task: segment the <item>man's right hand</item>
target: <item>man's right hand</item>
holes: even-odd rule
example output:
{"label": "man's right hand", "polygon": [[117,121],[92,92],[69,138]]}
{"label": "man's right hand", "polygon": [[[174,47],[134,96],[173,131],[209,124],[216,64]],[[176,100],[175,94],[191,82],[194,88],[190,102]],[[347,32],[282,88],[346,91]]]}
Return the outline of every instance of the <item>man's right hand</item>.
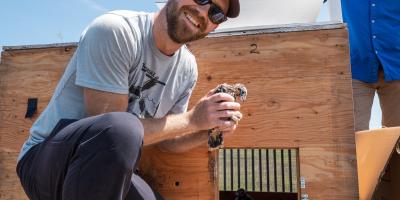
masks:
{"label": "man's right hand", "polygon": [[234,116],[240,119],[242,118],[242,113],[238,110],[240,110],[240,103],[234,102],[234,98],[230,95],[225,93],[218,93],[214,94],[212,89],[209,93],[199,100],[199,101],[190,111],[190,124],[195,127],[199,130],[206,130],[214,128],[218,128],[226,132],[233,132],[236,128],[236,123],[230,119]]}

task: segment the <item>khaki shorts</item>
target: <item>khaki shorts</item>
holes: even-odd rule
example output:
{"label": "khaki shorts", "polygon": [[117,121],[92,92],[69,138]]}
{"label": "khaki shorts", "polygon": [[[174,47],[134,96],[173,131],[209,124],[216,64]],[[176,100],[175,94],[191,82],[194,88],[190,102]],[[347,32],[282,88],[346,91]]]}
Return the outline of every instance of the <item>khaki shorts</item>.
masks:
{"label": "khaki shorts", "polygon": [[383,71],[379,71],[379,79],[377,83],[367,83],[353,79],[353,95],[354,107],[355,127],[355,131],[365,130],[369,130],[369,123],[371,115],[371,110],[375,93],[377,92],[380,101],[380,105],[382,112],[382,126],[389,127],[400,126],[400,81],[384,82],[384,76]]}

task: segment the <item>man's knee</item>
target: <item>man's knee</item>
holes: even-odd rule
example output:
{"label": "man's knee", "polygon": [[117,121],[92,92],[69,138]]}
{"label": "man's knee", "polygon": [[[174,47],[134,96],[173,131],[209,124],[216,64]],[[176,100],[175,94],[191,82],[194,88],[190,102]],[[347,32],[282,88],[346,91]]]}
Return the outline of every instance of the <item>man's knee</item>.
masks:
{"label": "man's knee", "polygon": [[101,118],[100,123],[104,123],[107,127],[107,131],[111,133],[110,137],[114,140],[120,141],[126,143],[132,144],[128,146],[135,146],[142,145],[143,138],[144,136],[144,132],[142,124],[138,118],[132,114],[125,112],[112,112],[104,114]]}
{"label": "man's knee", "polygon": [[107,113],[100,116],[99,117],[96,123],[103,127],[103,131],[105,141],[110,144],[112,148],[111,153],[116,166],[119,162],[123,168],[132,168],[139,159],[142,146],[143,142],[144,132],[143,127],[139,119],[135,116],[129,113],[123,112],[113,112],[111,113]]}

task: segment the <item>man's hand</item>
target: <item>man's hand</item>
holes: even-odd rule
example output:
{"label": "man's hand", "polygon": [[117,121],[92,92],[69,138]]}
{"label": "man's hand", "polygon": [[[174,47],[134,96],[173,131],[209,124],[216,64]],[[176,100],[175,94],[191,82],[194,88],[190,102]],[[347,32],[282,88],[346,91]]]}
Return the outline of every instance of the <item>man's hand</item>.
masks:
{"label": "man's hand", "polygon": [[240,120],[242,117],[242,113],[240,113],[240,103],[234,102],[235,98],[230,95],[225,93],[218,93],[214,94],[212,89],[207,95],[200,99],[200,101],[189,111],[190,115],[190,123],[199,130],[206,130],[214,128],[218,128],[224,132],[233,132],[236,128],[237,122],[230,120],[234,118]]}
{"label": "man's hand", "polygon": [[209,92],[209,93],[199,100],[199,101],[188,113],[187,111],[189,122],[189,127],[192,127],[195,132],[168,140],[162,142],[158,144],[158,147],[164,150],[177,153],[186,151],[193,148],[206,144],[209,136],[209,129],[218,128],[225,135],[233,133],[237,126],[237,122],[242,118],[242,114],[239,112],[240,108],[240,104],[235,102],[233,97],[231,95],[224,93],[220,93],[214,94],[215,88]]}

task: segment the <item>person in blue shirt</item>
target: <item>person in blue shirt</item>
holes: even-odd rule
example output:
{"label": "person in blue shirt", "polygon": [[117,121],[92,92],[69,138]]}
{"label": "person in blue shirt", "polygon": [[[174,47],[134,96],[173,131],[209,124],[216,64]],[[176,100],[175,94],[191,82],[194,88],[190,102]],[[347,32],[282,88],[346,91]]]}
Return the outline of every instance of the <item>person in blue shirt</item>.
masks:
{"label": "person in blue shirt", "polygon": [[371,114],[371,109],[375,93],[376,92],[379,98],[382,111],[382,125],[387,127],[400,126],[400,1],[396,0],[342,0],[342,12],[344,21],[348,25],[350,45],[351,64],[353,84],[353,91],[355,122],[355,131],[369,130],[369,122]]}

